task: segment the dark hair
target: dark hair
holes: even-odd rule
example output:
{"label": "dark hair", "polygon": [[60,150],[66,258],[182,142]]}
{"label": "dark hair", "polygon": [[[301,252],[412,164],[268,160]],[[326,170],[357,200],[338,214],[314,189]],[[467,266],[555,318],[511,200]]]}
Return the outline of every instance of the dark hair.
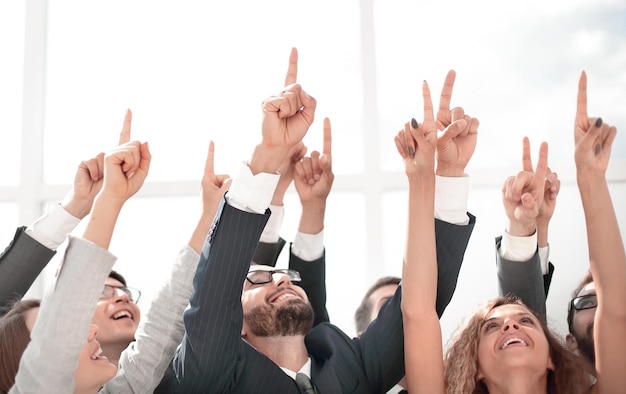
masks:
{"label": "dark hair", "polygon": [[30,332],[26,324],[25,314],[29,311],[40,306],[40,300],[30,299],[15,302],[8,313],[0,319],[0,393],[6,394],[15,383],[15,378],[17,374],[21,357],[30,341]]}
{"label": "dark hair", "polygon": [[118,281],[124,286],[128,286],[127,285],[125,278],[119,273],[114,270],[111,270],[111,271],[108,276],[108,277]]}
{"label": "dark hair", "polygon": [[381,278],[380,278],[368,289],[355,313],[355,323],[357,334],[365,331],[371,321],[370,317],[373,307],[371,300],[369,298],[373,292],[382,287],[389,285],[398,285],[401,279],[399,277],[391,276],[386,276]]}
{"label": "dark hair", "polygon": [[457,331],[449,343],[444,360],[444,367],[447,393],[478,394],[488,393],[486,385],[477,379],[478,369],[478,347],[480,336],[480,330],[485,320],[493,309],[503,305],[512,304],[519,305],[525,308],[536,317],[547,339],[550,357],[554,366],[554,371],[548,371],[547,393],[588,393],[590,382],[579,357],[568,350],[562,342],[548,328],[546,324],[537,313],[523,303],[519,298],[510,295],[505,297],[498,297],[488,302],[477,312],[473,314],[464,326]]}
{"label": "dark hair", "polygon": [[[572,293],[572,299],[576,298],[585,286],[593,282],[593,279],[591,271],[588,271],[579,283],[577,287]],[[568,304],[567,322],[568,324],[569,333],[574,333],[573,323],[573,319],[575,311],[571,306],[571,300]]]}

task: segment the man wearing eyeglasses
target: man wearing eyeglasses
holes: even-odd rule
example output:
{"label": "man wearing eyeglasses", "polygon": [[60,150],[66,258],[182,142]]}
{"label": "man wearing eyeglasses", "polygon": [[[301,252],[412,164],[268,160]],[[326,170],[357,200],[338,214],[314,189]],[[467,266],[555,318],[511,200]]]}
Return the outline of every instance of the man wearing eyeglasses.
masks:
{"label": "man wearing eyeglasses", "polygon": [[568,312],[567,319],[569,332],[566,336],[566,344],[569,350],[579,355],[583,360],[587,369],[589,374],[596,376],[595,365],[595,352],[593,334],[594,324],[594,320],[597,304],[597,300],[595,286],[590,270],[583,278],[578,286],[572,294],[573,297],[568,306]]}
{"label": "man wearing eyeglasses", "polygon": [[[276,172],[292,147],[301,142],[313,120],[316,103],[296,82],[297,54],[293,49],[285,88],[280,94],[272,96],[263,103],[262,141],[255,148],[250,160],[233,182],[215,217],[215,221],[204,245],[194,280],[194,288],[189,307],[184,313],[185,334],[174,361],[174,391],[182,393],[226,392],[233,393],[292,393],[311,392],[311,385],[303,389],[304,381],[310,380],[320,393],[364,392],[386,392],[404,375],[402,320],[400,308],[401,296],[400,289],[360,339],[351,339],[335,325],[322,323],[312,328],[313,314],[307,294],[295,284],[299,278],[297,272],[266,266],[249,266],[270,213],[268,206],[280,177]],[[461,227],[437,222],[438,259],[439,265],[450,271],[441,285],[454,285],[473,226],[473,222]],[[325,118],[324,129],[330,133],[330,122]],[[319,158],[322,165],[331,158]]]}
{"label": "man wearing eyeglasses", "polygon": [[98,339],[103,350],[102,355],[107,357],[110,362],[117,365],[121,354],[135,338],[135,333],[140,321],[141,314],[137,303],[141,294],[139,290],[127,287],[125,277],[113,270],[106,279],[102,294],[97,303],[92,322],[99,327]]}

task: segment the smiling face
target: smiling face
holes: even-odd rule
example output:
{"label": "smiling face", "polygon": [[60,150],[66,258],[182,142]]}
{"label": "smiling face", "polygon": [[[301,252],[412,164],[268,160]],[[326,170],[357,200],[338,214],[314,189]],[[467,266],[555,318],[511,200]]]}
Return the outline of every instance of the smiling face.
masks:
{"label": "smiling face", "polygon": [[[251,336],[260,337],[279,336],[306,335],[313,325],[313,311],[309,303],[307,295],[302,288],[293,284],[287,275],[282,273],[276,273],[272,275],[272,281],[264,284],[253,284],[246,280],[244,282],[242,296],[242,303],[244,318],[242,336],[247,339]],[[271,271],[275,267],[256,265],[251,265],[250,271],[258,270]]]}
{"label": "smiling face", "polygon": [[550,350],[546,334],[537,318],[525,307],[517,304],[506,304],[494,308],[486,317],[480,329],[480,339],[478,345],[478,379],[484,379],[488,382],[494,377],[505,376],[520,369],[536,371],[537,375],[541,376],[554,367],[550,357]]}
{"label": "smiling face", "polygon": [[[123,349],[127,347],[129,343],[133,341],[136,329],[140,320],[140,311],[137,305],[129,301],[128,295],[123,292],[118,290],[116,296],[98,301],[92,322],[99,327],[99,333],[98,338],[104,350],[108,357],[115,359],[119,358],[119,354],[115,355],[111,355],[107,354],[109,349]],[[122,283],[112,278],[107,278],[104,284],[112,286],[122,286]]]}
{"label": "smiling face", "polygon": [[[573,311],[572,326],[572,332],[566,336],[566,342],[567,346],[570,350],[580,354],[591,363],[595,365],[595,350],[593,336],[594,323],[595,313],[597,308],[592,308]],[[581,289],[577,296],[596,294],[596,291],[594,282],[590,282]]]}

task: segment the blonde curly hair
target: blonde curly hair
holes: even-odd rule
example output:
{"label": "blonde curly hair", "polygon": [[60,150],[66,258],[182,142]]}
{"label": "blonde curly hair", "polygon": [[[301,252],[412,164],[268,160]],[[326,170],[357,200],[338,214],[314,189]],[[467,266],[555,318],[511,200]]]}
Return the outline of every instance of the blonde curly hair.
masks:
{"label": "blonde curly hair", "polygon": [[456,332],[449,342],[444,359],[444,369],[446,385],[446,393],[451,394],[479,394],[488,393],[487,387],[482,380],[478,380],[478,348],[482,325],[493,309],[503,305],[514,304],[522,306],[535,316],[540,323],[549,345],[551,359],[555,367],[554,371],[548,370],[548,393],[564,393],[573,394],[589,392],[590,381],[579,358],[568,350],[563,343],[548,328],[541,318],[518,298],[514,296],[506,296],[490,300],[468,319],[467,323]]}

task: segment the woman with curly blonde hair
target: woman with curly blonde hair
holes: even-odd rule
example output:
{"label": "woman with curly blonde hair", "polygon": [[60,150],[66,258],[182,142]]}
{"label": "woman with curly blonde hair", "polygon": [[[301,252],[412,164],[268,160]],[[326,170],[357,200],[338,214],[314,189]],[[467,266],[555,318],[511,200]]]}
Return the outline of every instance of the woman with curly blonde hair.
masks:
{"label": "woman with curly blonde hair", "polygon": [[[479,349],[482,332],[495,329],[497,322],[491,319],[497,309],[504,306],[518,306],[520,316],[521,325],[533,325],[544,334],[549,351],[547,365],[547,385],[549,393],[568,393],[573,394],[589,392],[590,378],[584,372],[582,365],[577,356],[566,349],[564,345],[547,327],[543,321],[538,315],[524,305],[518,298],[510,296],[497,298],[489,301],[477,312],[471,316],[466,325],[455,334],[448,347],[444,361],[444,370],[447,393],[471,393],[475,394],[490,393],[482,377],[483,373],[479,364]],[[506,347],[523,346],[520,340],[506,340],[510,342]],[[501,363],[501,368],[507,368],[507,364]],[[500,376],[505,377],[503,373],[497,372]]]}
{"label": "woman with curly blonde hair", "polygon": [[[604,394],[624,392],[626,377],[622,368],[626,363],[626,312],[623,306],[626,302],[626,254],[605,176],[616,128],[603,123],[602,118],[588,118],[587,113],[586,75],[583,71],[579,80],[577,108],[574,131],[577,180],[586,222],[590,268],[596,284],[597,306],[594,321],[594,329],[596,381],[585,373],[580,359],[567,351],[562,342],[554,337],[540,318],[516,298],[497,298],[473,315],[450,343],[444,362],[441,341],[441,328],[435,311],[437,274],[433,219],[434,181],[434,149],[440,145],[434,136],[434,119],[428,84],[423,84],[424,122],[421,126],[414,121],[405,125],[395,138],[397,149],[403,159],[409,183],[409,207],[407,236],[402,273],[402,306],[404,329],[406,382],[410,393],[450,393],[454,394],[495,393],[579,393]],[[543,197],[547,167],[548,145],[542,143],[536,170],[518,173],[519,209],[526,215],[536,214]],[[467,122],[457,115],[456,135],[463,135]],[[448,101],[451,93],[451,82],[447,96]]]}

